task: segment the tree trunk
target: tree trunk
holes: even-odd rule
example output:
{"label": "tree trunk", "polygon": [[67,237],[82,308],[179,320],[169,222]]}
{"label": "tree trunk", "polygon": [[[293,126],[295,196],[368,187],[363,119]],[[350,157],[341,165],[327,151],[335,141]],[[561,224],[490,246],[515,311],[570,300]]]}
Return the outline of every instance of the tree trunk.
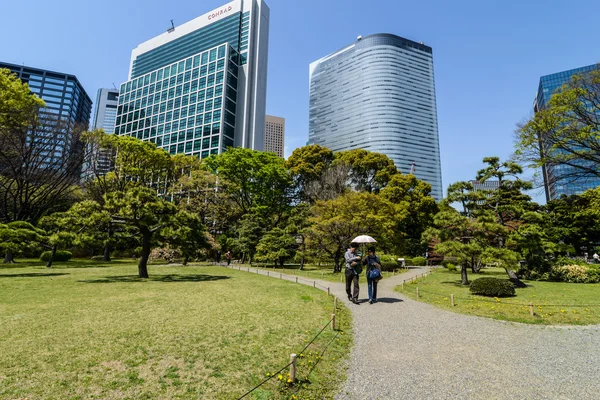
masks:
{"label": "tree trunk", "polygon": [[341,272],[340,263],[340,258],[337,254],[334,259],[334,272]]}
{"label": "tree trunk", "polygon": [[110,254],[111,249],[110,240],[112,238],[113,234],[111,226],[109,226],[108,231],[108,240],[104,248],[103,259],[103,261],[108,262],[110,262],[111,261]]}
{"label": "tree trunk", "polygon": [[189,256],[186,255],[185,257],[184,255],[183,266],[187,266],[189,260]]}
{"label": "tree trunk", "polygon": [[14,259],[14,255],[12,251],[7,251],[4,258],[4,263],[15,263]]}
{"label": "tree trunk", "polygon": [[147,262],[148,262],[151,250],[151,246],[152,232],[147,229],[142,230],[142,250],[140,259],[138,265],[138,273],[140,278],[147,278],[150,276],[148,275]]}
{"label": "tree trunk", "polygon": [[57,249],[57,245],[55,245],[52,247],[51,256],[49,260],[46,265],[47,268],[51,268],[52,267],[53,259],[56,253]]}
{"label": "tree trunk", "polygon": [[466,286],[469,285],[468,277],[467,272],[467,267],[466,263],[463,263],[461,266],[461,284]]}
{"label": "tree trunk", "polygon": [[528,286],[520,280],[517,276],[515,272],[507,268],[505,268],[505,272],[506,270],[508,277],[509,275],[509,279],[513,284],[515,288],[525,288]]}

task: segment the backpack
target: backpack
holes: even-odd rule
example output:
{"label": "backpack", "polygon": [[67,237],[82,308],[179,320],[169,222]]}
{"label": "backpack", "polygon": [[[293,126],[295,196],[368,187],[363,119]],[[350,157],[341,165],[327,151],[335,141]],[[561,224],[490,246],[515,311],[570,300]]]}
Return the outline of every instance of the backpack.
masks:
{"label": "backpack", "polygon": [[355,266],[352,267],[352,269],[356,275],[360,275],[361,274],[363,269],[361,263],[359,262],[357,262]]}
{"label": "backpack", "polygon": [[367,277],[372,280],[380,279],[381,278],[381,274],[378,268],[372,268],[368,273]]}

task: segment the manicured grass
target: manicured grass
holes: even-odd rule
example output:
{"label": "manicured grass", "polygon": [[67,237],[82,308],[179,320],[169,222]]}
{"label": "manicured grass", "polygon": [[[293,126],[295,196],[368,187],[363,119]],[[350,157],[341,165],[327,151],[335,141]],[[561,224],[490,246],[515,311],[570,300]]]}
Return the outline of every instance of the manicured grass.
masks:
{"label": "manicured grass", "polygon": [[[186,267],[150,266],[150,279],[137,279],[137,266],[130,261],[110,263],[72,261],[56,264],[52,269],[21,264],[0,269],[0,399],[228,399],[237,398],[289,362],[290,354],[299,351],[329,322],[334,300],[323,292],[306,286],[220,267],[195,265]],[[286,371],[247,397],[256,399],[287,398],[332,398],[344,378],[343,366],[351,341],[349,311],[342,307],[338,312],[343,334],[327,329],[306,351],[298,366],[299,384],[288,389]],[[309,368],[330,342],[329,346],[309,377]]]}
{"label": "manicured grass", "polygon": [[[575,284],[533,281],[524,281],[529,287],[522,289],[516,289],[516,297],[498,299],[472,295],[467,287],[460,286],[460,271],[453,272],[440,268],[433,273],[412,283],[406,283],[403,291],[400,285],[396,290],[416,300],[416,288],[419,288],[419,300],[455,312],[517,322],[540,324],[572,324],[579,325],[600,323],[600,284]],[[469,274],[469,281],[485,276],[489,276],[507,279],[507,275],[503,269],[489,268],[484,270],[479,274]],[[534,303],[534,318],[530,316],[529,302]],[[451,306],[450,294],[455,294],[455,307]]]}
{"label": "manicured grass", "polygon": [[[332,266],[305,265],[303,270],[299,270],[299,266],[295,265],[284,265],[284,268],[279,267],[275,268],[273,267],[257,266],[253,265],[252,268],[258,268],[265,271],[269,271],[276,274],[278,273],[282,273],[290,275],[297,276],[306,280],[310,280],[319,279],[331,282],[345,282],[345,278],[343,273],[334,273]],[[383,279],[396,275],[389,271],[383,271]],[[366,274],[364,268],[361,274],[361,279],[366,279]],[[243,265],[244,269],[250,265]],[[239,266],[237,263],[235,267]],[[399,269],[398,272],[403,271]]]}

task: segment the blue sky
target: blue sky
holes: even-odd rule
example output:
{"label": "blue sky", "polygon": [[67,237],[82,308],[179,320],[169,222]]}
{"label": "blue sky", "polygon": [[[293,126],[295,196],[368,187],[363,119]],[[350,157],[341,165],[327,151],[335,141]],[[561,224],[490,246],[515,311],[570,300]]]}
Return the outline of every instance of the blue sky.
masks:
{"label": "blue sky", "polygon": [[[401,0],[359,1],[306,0],[302,1],[270,0],[271,15],[268,82],[267,113],[286,118],[286,154],[306,143],[308,135],[308,64],[354,41],[359,34],[392,33],[416,41],[422,41],[433,48],[443,180],[444,187],[455,181],[472,179],[485,156],[496,155],[506,160],[513,152],[513,133],[517,123],[529,117],[540,76],[599,62],[600,2],[584,0],[503,0],[456,1],[438,0],[405,1]],[[93,100],[98,88],[117,86],[127,78],[131,50],[139,44],[166,30],[173,18],[177,26],[227,2],[219,0],[156,0],[134,1],[33,0],[24,4],[15,1],[3,4],[0,28],[0,60],[76,74]]]}

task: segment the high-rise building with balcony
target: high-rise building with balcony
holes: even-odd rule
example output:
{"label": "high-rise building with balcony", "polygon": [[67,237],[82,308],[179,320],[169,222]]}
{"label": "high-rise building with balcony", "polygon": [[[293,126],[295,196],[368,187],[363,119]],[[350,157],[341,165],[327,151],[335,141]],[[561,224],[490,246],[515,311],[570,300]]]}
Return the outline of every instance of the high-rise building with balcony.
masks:
{"label": "high-rise building with balcony", "polygon": [[359,36],[355,42],[310,64],[309,74],[310,88],[309,113],[309,143],[322,145],[336,152],[360,148],[387,155],[402,173],[414,173],[416,177],[431,184],[433,197],[438,201],[443,197],[432,48],[428,46],[390,34],[375,34],[363,38]]}
{"label": "high-rise building with balcony", "polygon": [[[588,190],[600,186],[600,178],[593,176],[584,177],[579,174],[579,179],[567,178],[573,172],[577,171],[576,167],[571,166],[564,164],[547,164],[542,167],[542,171],[544,182],[544,187],[547,201],[553,200],[558,198],[562,195],[569,195],[580,194]],[[571,81],[573,75],[588,73],[598,68],[598,64],[594,64],[578,68],[543,76],[540,79],[538,89],[534,103],[534,112],[537,112],[547,107],[551,97],[558,90],[565,84]],[[543,146],[543,138],[540,138],[540,142]]]}
{"label": "high-rise building with balcony", "polygon": [[276,153],[280,157],[284,158],[284,147],[285,125],[285,119],[280,117],[266,115],[265,124],[265,146],[264,150],[268,152],[272,152]]}
{"label": "high-rise building with balcony", "polygon": [[132,52],[129,75],[129,80],[121,85],[115,128],[115,134],[127,135],[151,142],[173,154],[183,153],[196,155],[203,158],[213,154],[218,154],[230,147],[241,147],[263,151],[266,99],[269,21],[270,9],[262,0],[236,0],[172,29],[137,46]]}

